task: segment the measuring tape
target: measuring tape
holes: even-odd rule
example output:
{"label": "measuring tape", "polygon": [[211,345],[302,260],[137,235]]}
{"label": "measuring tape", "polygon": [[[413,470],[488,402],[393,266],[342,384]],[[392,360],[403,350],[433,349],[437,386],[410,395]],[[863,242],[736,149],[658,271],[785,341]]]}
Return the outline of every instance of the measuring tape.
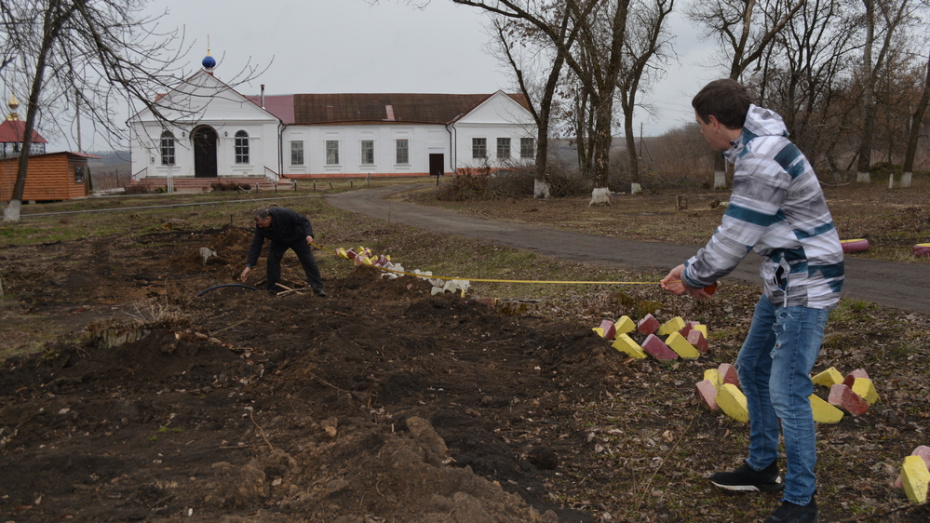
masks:
{"label": "measuring tape", "polygon": [[[372,262],[368,256],[364,256],[362,264],[372,267],[381,271],[420,278],[437,279],[449,281],[454,280],[459,280],[473,282],[502,283],[535,284],[564,284],[587,285],[657,285],[661,282],[649,281],[576,281],[554,280],[520,280],[477,278],[449,277],[445,276],[437,276],[414,273],[389,268],[378,265]],[[311,244],[321,250],[342,258],[351,259],[348,255],[343,255],[342,253],[329,250],[316,243]],[[715,293],[718,287],[718,282],[704,288],[707,293],[711,295]],[[362,256],[356,253],[356,256]]]}

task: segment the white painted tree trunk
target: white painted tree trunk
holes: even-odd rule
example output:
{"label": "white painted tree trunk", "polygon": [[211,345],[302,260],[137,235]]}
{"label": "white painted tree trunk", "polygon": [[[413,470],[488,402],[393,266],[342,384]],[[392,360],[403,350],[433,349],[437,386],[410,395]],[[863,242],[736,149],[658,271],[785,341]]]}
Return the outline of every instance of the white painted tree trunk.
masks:
{"label": "white painted tree trunk", "polygon": [[7,205],[4,211],[4,221],[9,222],[18,222],[20,218],[21,201],[17,200],[11,200]]}
{"label": "white painted tree trunk", "polygon": [[900,186],[903,188],[908,188],[911,186],[912,178],[912,172],[906,172],[901,174],[901,179]]}
{"label": "white painted tree trunk", "polygon": [[592,197],[589,206],[600,205],[611,205],[610,196],[610,190],[605,187],[601,188],[594,188],[592,192]]}
{"label": "white painted tree trunk", "polygon": [[726,184],[726,171],[716,171],[715,169],[714,176],[714,189],[726,189],[727,185]]}
{"label": "white painted tree trunk", "polygon": [[868,172],[858,172],[857,170],[857,183],[870,183],[870,173]]}
{"label": "white painted tree trunk", "polygon": [[630,192],[633,195],[640,194],[642,193],[642,189],[641,184],[637,183],[631,183],[631,187]]}
{"label": "white painted tree trunk", "polygon": [[550,188],[549,183],[543,180],[534,179],[534,199],[550,199]]}

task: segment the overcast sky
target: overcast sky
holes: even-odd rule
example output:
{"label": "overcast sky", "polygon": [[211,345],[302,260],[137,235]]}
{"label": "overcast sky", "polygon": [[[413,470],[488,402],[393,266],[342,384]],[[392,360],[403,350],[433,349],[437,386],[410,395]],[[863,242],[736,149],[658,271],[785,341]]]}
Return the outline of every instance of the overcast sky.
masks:
{"label": "overcast sky", "polygon": [[[490,93],[499,90],[516,91],[508,71],[488,52],[488,16],[478,9],[453,4],[450,0],[433,0],[422,9],[415,9],[402,0],[382,0],[373,6],[369,0],[153,0],[152,13],[169,12],[160,22],[163,28],[183,26],[190,51],[183,64],[186,71],[197,71],[208,48],[218,63],[214,75],[227,82],[248,63],[269,68],[260,77],[237,88],[244,94],[257,94],[264,83],[268,94],[379,92]],[[649,137],[694,120],[689,99],[707,82],[721,73],[707,68],[713,44],[701,41],[696,31],[677,13],[671,24],[680,63],[670,63],[668,78],[652,88],[643,101],[654,105],[658,113],[653,117],[639,113],[634,128]],[[90,145],[85,137],[84,150],[95,150],[105,146],[96,142]],[[76,147],[53,143],[49,151]]]}

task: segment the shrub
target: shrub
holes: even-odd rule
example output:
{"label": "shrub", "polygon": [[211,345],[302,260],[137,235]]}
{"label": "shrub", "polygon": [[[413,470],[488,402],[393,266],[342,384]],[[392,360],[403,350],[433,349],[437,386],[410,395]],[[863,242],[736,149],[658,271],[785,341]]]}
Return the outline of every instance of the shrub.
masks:
{"label": "shrub", "polygon": [[132,184],[124,186],[124,194],[146,194],[150,192],[150,188],[143,184]]}

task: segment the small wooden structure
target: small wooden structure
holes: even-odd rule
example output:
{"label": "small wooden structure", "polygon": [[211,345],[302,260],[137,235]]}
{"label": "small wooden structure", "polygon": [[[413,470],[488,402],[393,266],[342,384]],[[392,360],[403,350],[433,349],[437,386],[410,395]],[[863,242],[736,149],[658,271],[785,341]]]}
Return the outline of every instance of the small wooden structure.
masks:
{"label": "small wooden structure", "polygon": [[[74,152],[59,152],[29,156],[27,176],[22,201],[58,201],[86,197],[90,194],[90,171],[88,165],[88,159],[100,157]],[[0,201],[10,201],[17,177],[19,157],[0,159]]]}

